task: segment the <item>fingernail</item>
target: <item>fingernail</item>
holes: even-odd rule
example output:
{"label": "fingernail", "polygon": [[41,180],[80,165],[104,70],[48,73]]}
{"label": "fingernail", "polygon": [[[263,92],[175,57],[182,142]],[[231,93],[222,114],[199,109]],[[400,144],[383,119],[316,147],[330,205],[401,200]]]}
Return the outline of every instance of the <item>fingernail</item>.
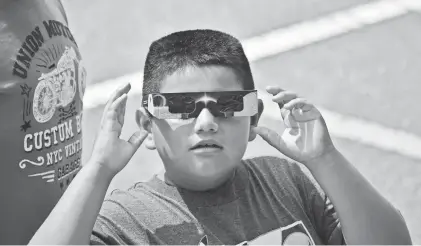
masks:
{"label": "fingernail", "polygon": [[300,132],[296,129],[292,129],[288,132],[293,136],[297,136],[299,133]]}

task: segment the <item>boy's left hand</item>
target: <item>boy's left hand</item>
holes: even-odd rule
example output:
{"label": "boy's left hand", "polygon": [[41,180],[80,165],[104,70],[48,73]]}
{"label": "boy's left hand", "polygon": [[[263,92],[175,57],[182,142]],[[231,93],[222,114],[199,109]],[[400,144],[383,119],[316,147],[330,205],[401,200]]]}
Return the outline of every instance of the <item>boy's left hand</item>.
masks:
{"label": "boy's left hand", "polygon": [[279,105],[283,121],[286,127],[282,135],[264,126],[257,126],[253,130],[272,146],[288,157],[306,165],[312,160],[321,157],[335,149],[324,120],[319,111],[315,106],[304,99],[298,97],[295,93],[283,90],[279,87],[271,86],[266,88],[267,92],[273,96],[272,100]]}

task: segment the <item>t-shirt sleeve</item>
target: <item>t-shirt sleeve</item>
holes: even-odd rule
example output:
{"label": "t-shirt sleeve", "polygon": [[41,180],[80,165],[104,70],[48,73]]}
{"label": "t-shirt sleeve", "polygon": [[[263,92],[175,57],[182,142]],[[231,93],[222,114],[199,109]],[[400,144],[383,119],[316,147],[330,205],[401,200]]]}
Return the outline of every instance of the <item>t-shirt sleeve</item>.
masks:
{"label": "t-shirt sleeve", "polygon": [[[122,235],[117,232],[119,227],[115,225],[110,224],[109,222],[101,221],[97,221],[93,229],[90,240],[90,245],[130,245],[134,244],[143,245],[150,245],[146,233],[143,231],[139,231],[134,234],[138,234],[136,238],[136,243],[130,240],[128,235]],[[143,234],[140,237],[139,234]]]}
{"label": "t-shirt sleeve", "polygon": [[122,244],[121,240],[117,234],[116,231],[115,226],[111,223],[108,222],[100,216],[98,216],[98,218],[93,229],[90,241],[91,246],[92,245],[115,245]]}
{"label": "t-shirt sleeve", "polygon": [[301,191],[307,214],[312,219],[317,232],[324,244],[329,245],[345,245],[345,242],[340,221],[337,213],[333,205],[330,200],[311,175],[304,172],[298,167],[301,170],[297,172],[297,183],[300,184],[299,188]]}
{"label": "t-shirt sleeve", "polygon": [[137,222],[134,220],[133,216],[116,201],[105,201],[98,216],[93,229],[90,240],[90,245],[123,245],[138,244],[145,245],[149,244],[147,233],[143,230],[135,226]]}

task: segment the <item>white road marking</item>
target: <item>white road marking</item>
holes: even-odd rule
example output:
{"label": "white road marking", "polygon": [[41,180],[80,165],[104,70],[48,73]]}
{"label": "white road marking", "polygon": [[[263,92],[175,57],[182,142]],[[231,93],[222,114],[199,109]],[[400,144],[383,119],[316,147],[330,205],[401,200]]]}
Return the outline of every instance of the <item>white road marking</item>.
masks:
{"label": "white road marking", "polygon": [[[251,62],[317,42],[359,29],[365,26],[377,23],[404,15],[411,11],[421,11],[421,0],[383,0],[357,6],[347,10],[341,11],[316,19],[299,23],[242,41],[247,57]],[[326,121],[332,135],[338,137],[352,140],[385,150],[395,152],[412,158],[421,159],[421,138],[413,134],[401,130],[388,128],[376,123],[344,115],[318,107]],[[138,72],[88,86],[85,93],[84,102],[85,109],[90,109],[104,104],[114,90],[130,80],[132,87],[130,96],[141,94],[142,89],[143,73]],[[279,109],[264,92],[259,92],[259,96],[265,101],[265,117],[279,118]]]}
{"label": "white road marking", "polygon": [[250,39],[243,42],[244,47],[247,51],[247,55],[250,60],[254,61],[314,43],[358,29],[368,25],[377,23],[406,14],[411,8],[410,3],[402,4],[400,0],[385,0],[381,1],[365,4],[346,10],[333,13],[315,20],[306,21],[292,25],[286,28],[271,31],[265,34]]}
{"label": "white road marking", "polygon": [[421,1],[417,0],[402,0],[402,1],[398,3],[401,4],[401,5],[406,7],[407,9],[415,11],[421,11]]}

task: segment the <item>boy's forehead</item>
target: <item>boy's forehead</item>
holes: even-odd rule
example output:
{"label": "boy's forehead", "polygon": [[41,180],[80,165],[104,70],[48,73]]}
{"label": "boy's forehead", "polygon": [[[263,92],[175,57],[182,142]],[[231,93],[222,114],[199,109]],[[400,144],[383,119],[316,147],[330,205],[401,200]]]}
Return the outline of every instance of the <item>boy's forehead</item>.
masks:
{"label": "boy's forehead", "polygon": [[160,90],[161,93],[205,92],[224,91],[237,91],[243,88],[242,84],[232,69],[226,67],[218,66],[195,67],[189,66],[177,71],[163,79]]}

